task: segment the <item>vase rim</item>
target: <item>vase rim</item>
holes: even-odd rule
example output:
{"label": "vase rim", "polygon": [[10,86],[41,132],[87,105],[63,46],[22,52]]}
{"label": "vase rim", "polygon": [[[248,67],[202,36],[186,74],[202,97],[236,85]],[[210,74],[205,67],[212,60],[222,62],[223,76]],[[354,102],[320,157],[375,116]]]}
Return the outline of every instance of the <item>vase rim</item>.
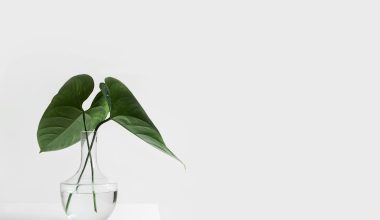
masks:
{"label": "vase rim", "polygon": [[98,183],[77,183],[79,184],[66,182],[62,182],[59,184],[63,185],[78,186],[82,186],[97,185],[109,185],[116,186],[119,185],[115,182]]}

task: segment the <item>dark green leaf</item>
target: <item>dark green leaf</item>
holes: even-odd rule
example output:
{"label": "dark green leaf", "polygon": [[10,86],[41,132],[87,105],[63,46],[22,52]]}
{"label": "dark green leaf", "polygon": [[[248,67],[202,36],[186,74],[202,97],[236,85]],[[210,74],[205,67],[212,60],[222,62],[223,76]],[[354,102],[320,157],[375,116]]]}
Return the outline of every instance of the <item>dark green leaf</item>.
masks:
{"label": "dark green leaf", "polygon": [[165,144],[161,135],[142,107],[134,96],[131,92],[123,83],[116,79],[111,77],[105,78],[105,82],[109,90],[111,101],[111,107],[110,116],[112,120],[113,120],[143,140],[163,152],[173,157],[178,160],[182,163]]}
{"label": "dark green leaf", "polygon": [[105,83],[100,83],[100,86],[99,86],[103,95],[105,98],[108,104],[108,105],[110,109],[112,105],[111,104],[111,100],[110,93],[109,89]]}
{"label": "dark green leaf", "polygon": [[99,92],[95,97],[91,105],[90,109],[86,111],[86,115],[87,115],[92,118],[91,119],[90,121],[86,121],[87,130],[92,130],[101,122],[106,119],[107,116],[109,112],[109,107],[105,98],[102,92]]}
{"label": "dark green leaf", "polygon": [[[41,152],[59,150],[70,146],[80,140],[80,132],[84,130],[82,114],[83,114],[82,104],[90,95],[94,87],[93,79],[88,75],[77,75],[68,80],[54,97],[41,118],[38,128],[37,137]],[[91,121],[91,116],[86,113],[86,121]]]}

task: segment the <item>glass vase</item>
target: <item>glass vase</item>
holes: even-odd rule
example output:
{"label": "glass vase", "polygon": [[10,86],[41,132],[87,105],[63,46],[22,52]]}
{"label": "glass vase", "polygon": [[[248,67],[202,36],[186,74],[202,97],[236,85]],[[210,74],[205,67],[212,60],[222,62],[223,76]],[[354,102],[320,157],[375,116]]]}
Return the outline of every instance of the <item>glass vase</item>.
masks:
{"label": "glass vase", "polygon": [[99,169],[97,159],[97,133],[92,131],[85,132],[85,131],[81,133],[81,163],[78,170],[74,176],[61,183],[60,187],[62,204],[67,217],[71,220],[106,220],[112,213],[117,201],[117,184],[108,180]]}

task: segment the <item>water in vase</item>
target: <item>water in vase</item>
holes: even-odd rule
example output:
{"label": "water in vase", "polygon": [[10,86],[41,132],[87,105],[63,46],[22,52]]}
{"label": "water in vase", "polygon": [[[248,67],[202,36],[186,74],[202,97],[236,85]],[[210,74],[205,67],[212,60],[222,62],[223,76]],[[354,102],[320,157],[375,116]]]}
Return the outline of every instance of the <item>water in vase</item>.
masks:
{"label": "water in vase", "polygon": [[[110,216],[112,212],[115,207],[117,198],[117,191],[111,191],[107,192],[102,192],[96,193],[96,207],[94,204],[93,195],[92,193],[80,193],[76,192],[72,193],[70,201],[70,205],[69,205],[66,213],[67,217],[71,220],[106,220]],[[61,192],[61,195],[63,207],[66,207],[66,204],[69,199],[70,193],[66,192]],[[95,207],[97,208],[95,212]]]}

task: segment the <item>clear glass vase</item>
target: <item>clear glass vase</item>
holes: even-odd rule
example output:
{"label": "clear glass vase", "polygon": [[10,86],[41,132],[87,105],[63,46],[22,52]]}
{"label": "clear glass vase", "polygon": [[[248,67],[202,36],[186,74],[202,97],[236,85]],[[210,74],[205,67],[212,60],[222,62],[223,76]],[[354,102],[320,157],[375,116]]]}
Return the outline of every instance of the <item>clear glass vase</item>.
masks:
{"label": "clear glass vase", "polygon": [[97,161],[97,136],[96,132],[81,132],[81,165],[75,175],[69,179],[61,183],[60,187],[62,204],[66,214],[70,220],[106,220],[111,214],[116,204],[117,198],[117,184],[108,180],[101,172],[99,169]]}

